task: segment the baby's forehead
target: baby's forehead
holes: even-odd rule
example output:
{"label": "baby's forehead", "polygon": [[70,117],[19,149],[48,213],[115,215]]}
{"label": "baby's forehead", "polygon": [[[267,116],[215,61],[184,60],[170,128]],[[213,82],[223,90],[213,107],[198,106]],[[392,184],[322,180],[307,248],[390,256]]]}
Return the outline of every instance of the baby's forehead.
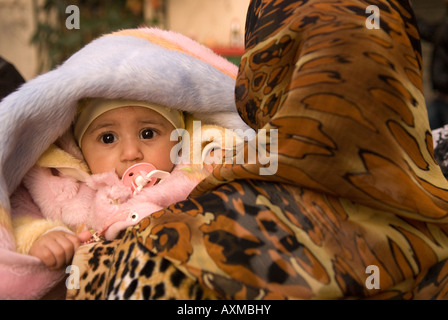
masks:
{"label": "baby's forehead", "polygon": [[164,120],[169,121],[156,111],[151,109],[139,106],[124,106],[122,107],[116,108],[105,112],[99,115],[95,120],[99,120],[103,119],[112,118],[122,119],[123,120],[127,118],[140,117],[148,118],[148,119],[152,118],[155,120]]}
{"label": "baby's forehead", "polygon": [[86,134],[94,134],[99,131],[104,130],[127,130],[125,131],[136,129],[140,130],[143,127],[149,127],[167,130],[174,129],[172,123],[156,111],[147,108],[135,106],[126,106],[107,111],[95,118],[86,130]]}

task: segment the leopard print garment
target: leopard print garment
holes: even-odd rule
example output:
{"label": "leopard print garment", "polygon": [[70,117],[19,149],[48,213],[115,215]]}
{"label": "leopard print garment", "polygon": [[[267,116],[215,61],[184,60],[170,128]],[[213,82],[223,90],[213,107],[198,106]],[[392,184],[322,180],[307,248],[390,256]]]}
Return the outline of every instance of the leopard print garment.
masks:
{"label": "leopard print garment", "polygon": [[[78,276],[82,285],[78,287],[72,286],[67,291],[67,298],[72,300],[79,299],[93,299],[97,300],[110,299],[126,300],[131,298],[145,300],[151,299],[208,300],[216,298],[212,291],[203,287],[193,278],[187,276],[168,260],[152,253],[137,242],[133,242],[133,235],[131,232],[118,243],[114,241],[106,241],[88,244],[80,247],[73,263],[83,271]],[[121,268],[126,264],[127,268]]]}
{"label": "leopard print garment", "polygon": [[[93,298],[101,290],[101,298],[155,298],[141,294],[148,285],[153,293],[157,284],[169,287],[183,297],[238,299],[433,299],[446,299],[448,275],[448,184],[435,160],[422,87],[422,63],[419,36],[411,6],[407,1],[315,0],[253,0],[248,10],[245,40],[246,51],[242,58],[235,91],[237,105],[242,118],[255,129],[278,130],[278,145],[274,134],[268,135],[266,150],[278,156],[278,163],[227,164],[216,167],[212,175],[201,183],[189,199],[154,214],[128,230],[124,239],[111,242],[114,251],[108,263],[90,270],[91,262],[85,265],[81,288],[87,288],[75,298]],[[131,270],[141,270],[146,263],[154,263],[164,258],[171,271],[158,270],[158,275],[149,278]],[[366,28],[366,8],[373,3],[380,11],[380,29]],[[173,272],[191,280],[186,286],[175,286],[171,278]],[[74,261],[88,260],[92,253],[79,251]],[[105,279],[92,291],[94,279]],[[260,175],[261,168],[271,170],[272,174]],[[94,245],[97,250],[102,250],[102,243]],[[170,298],[169,293],[156,298]],[[207,292],[194,296],[187,293]]]}

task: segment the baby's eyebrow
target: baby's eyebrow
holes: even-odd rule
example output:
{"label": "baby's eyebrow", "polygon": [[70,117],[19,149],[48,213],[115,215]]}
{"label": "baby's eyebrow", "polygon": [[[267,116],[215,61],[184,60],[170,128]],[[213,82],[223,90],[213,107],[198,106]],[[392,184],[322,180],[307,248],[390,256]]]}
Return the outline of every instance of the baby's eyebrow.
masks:
{"label": "baby's eyebrow", "polygon": [[158,125],[162,126],[163,124],[164,123],[160,120],[156,119],[143,119],[139,120],[140,125],[141,124],[148,125]]}
{"label": "baby's eyebrow", "polygon": [[103,122],[94,126],[90,129],[89,130],[90,132],[94,132],[102,129],[114,126],[116,124],[113,122]]}
{"label": "baby's eyebrow", "polygon": [[159,121],[158,121],[155,119],[143,119],[139,120],[139,122],[144,123],[154,123],[156,124],[161,122]]}

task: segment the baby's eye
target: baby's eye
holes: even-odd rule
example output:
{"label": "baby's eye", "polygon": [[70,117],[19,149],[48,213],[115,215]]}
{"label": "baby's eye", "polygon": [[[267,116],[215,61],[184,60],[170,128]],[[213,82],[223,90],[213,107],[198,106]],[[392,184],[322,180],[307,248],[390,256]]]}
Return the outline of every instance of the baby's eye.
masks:
{"label": "baby's eye", "polygon": [[104,134],[100,137],[101,141],[102,142],[106,144],[109,144],[115,142],[117,140],[114,134],[110,133],[106,133]]}
{"label": "baby's eye", "polygon": [[142,130],[140,134],[140,138],[145,139],[151,139],[155,137],[156,133],[154,130],[150,129],[146,129]]}

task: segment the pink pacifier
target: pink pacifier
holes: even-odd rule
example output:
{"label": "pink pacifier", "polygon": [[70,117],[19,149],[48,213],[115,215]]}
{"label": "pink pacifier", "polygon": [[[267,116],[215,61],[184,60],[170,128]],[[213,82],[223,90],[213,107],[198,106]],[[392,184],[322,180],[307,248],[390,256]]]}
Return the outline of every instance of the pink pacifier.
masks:
{"label": "pink pacifier", "polygon": [[128,168],[125,172],[122,177],[122,181],[124,185],[130,187],[134,193],[139,192],[145,187],[154,185],[158,179],[164,179],[170,175],[170,173],[165,171],[155,169],[155,166],[149,163],[138,163]]}

